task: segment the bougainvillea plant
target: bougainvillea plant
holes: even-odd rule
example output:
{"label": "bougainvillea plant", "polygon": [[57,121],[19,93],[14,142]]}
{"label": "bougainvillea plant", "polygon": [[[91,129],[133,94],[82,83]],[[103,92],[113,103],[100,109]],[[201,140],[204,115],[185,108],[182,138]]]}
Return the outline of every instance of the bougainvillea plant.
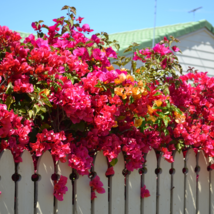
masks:
{"label": "bougainvillea plant", "polygon": [[[49,150],[55,162],[67,162],[80,176],[88,175],[93,164],[93,156],[98,151],[102,151],[109,163],[108,176],[114,174],[113,166],[117,163],[118,153],[123,152],[127,170],[132,171],[143,167],[145,154],[152,149],[161,152],[167,161],[173,162],[172,152],[191,147],[204,150],[207,155],[213,156],[214,118],[213,78],[207,77],[205,73],[191,73],[180,77],[175,73],[183,71],[174,52],[180,51],[177,46],[171,46],[172,42],[178,42],[175,38],[165,38],[153,48],[138,50],[135,42],[125,52],[133,50],[133,58],[122,57],[118,56],[115,50],[119,49],[119,45],[116,41],[110,42],[107,33],[95,34],[88,24],[81,25],[83,18],[77,16],[75,7],[64,6],[63,9],[69,10],[69,19],[62,17],[54,20],[53,26],[46,26],[40,21],[32,23],[32,27],[37,31],[37,38],[32,34],[22,41],[20,35],[4,26],[0,28],[0,151],[10,148],[16,163],[22,162],[21,155],[24,150],[30,151],[35,162],[45,151]],[[54,195],[59,200],[63,200],[63,195],[67,190],[66,185],[67,177],[61,176],[54,189]],[[93,188],[92,199],[96,198],[95,191],[99,193],[105,192],[100,178],[96,175],[89,185]],[[149,192],[144,185],[141,191],[142,197],[149,197]],[[132,70],[123,68],[131,61]],[[136,62],[138,60],[142,61],[144,65],[138,68]],[[193,79],[192,85],[185,82]],[[47,33],[42,32],[43,28],[47,29]],[[114,69],[113,65],[119,67]]]}

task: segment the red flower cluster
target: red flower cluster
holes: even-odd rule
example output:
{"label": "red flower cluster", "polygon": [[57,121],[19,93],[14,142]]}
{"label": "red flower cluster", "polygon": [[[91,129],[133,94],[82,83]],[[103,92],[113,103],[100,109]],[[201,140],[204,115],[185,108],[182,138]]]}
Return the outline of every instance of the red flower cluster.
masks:
{"label": "red flower cluster", "polygon": [[[16,163],[21,161],[20,155],[25,149],[30,151],[34,160],[48,150],[56,161],[66,162],[81,175],[88,175],[93,163],[92,154],[101,150],[112,167],[116,163],[119,152],[123,152],[127,170],[132,171],[143,167],[145,154],[152,149],[163,153],[164,158],[169,162],[173,162],[172,152],[177,149],[178,151],[192,147],[203,150],[207,156],[214,157],[214,98],[213,94],[214,84],[214,78],[210,78],[204,73],[190,73],[179,78],[175,76],[174,72],[170,73],[173,67],[178,65],[176,58],[172,53],[180,50],[175,46],[170,49],[170,41],[166,38],[152,49],[149,48],[135,52],[133,60],[142,60],[145,66],[136,69],[136,62],[132,61],[134,77],[128,69],[122,67],[132,59],[118,56],[115,51],[109,44],[118,45],[109,41],[106,33],[90,35],[84,35],[93,31],[88,24],[80,25],[83,18],[78,18],[73,14],[74,25],[63,17],[54,20],[54,26],[41,25],[41,21],[33,23],[32,27],[38,32],[38,38],[31,34],[22,42],[19,34],[10,30],[6,27],[0,27],[0,152],[4,149],[11,149]],[[65,186],[67,179],[63,175],[55,186],[54,194],[59,200],[63,199],[62,195],[68,190]],[[92,198],[96,197],[95,192],[104,193],[103,185],[98,176],[89,183],[93,190]],[[149,197],[149,192],[144,185],[141,191],[142,197]],[[115,60],[115,64],[120,66],[116,70],[110,62],[111,57]],[[114,174],[113,168],[109,167],[107,175]],[[49,29],[47,34],[42,33],[43,28]],[[193,86],[185,82],[192,79]],[[172,74],[173,78],[169,78],[168,74]]]}

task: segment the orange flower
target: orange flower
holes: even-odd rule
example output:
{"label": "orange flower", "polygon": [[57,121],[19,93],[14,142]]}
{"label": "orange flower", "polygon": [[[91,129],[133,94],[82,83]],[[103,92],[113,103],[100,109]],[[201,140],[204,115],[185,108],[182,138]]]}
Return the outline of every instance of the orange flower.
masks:
{"label": "orange flower", "polygon": [[132,91],[133,87],[131,84],[129,87],[125,87],[126,92],[124,93],[128,96],[132,95]]}
{"label": "orange flower", "polygon": [[148,114],[152,115],[156,110],[157,109],[153,109],[150,105],[147,105],[148,110]]}
{"label": "orange flower", "polygon": [[135,118],[134,122],[134,126],[137,127],[141,126],[143,120],[141,118],[137,119]]}
{"label": "orange flower", "polygon": [[160,100],[155,100],[154,102],[158,108],[159,107],[162,105],[162,101],[159,99]]}
{"label": "orange flower", "polygon": [[45,94],[47,97],[50,93],[50,90],[49,89],[45,89],[43,90],[38,94],[40,95]]}
{"label": "orange flower", "polygon": [[144,86],[144,84],[142,80],[141,79],[138,83],[139,86]]}
{"label": "orange flower", "polygon": [[182,113],[182,114],[177,113],[179,112],[174,112],[175,118],[175,122],[178,123],[184,123],[186,118],[183,112]]}
{"label": "orange flower", "polygon": [[140,69],[138,69],[134,72],[139,73],[140,73]]}
{"label": "orange flower", "polygon": [[156,120],[156,118],[155,117],[150,115],[147,119],[147,121],[151,120],[153,122],[157,121]]}
{"label": "orange flower", "polygon": [[135,100],[138,99],[142,98],[141,97],[140,89],[138,87],[134,87],[132,90],[132,95]]}
{"label": "orange flower", "polygon": [[108,71],[115,70],[115,67],[114,69],[113,65],[108,66],[110,67],[106,67]]}
{"label": "orange flower", "polygon": [[119,78],[118,78],[114,80],[115,84],[119,84],[126,80],[126,75],[122,73],[122,74],[119,75]]}
{"label": "orange flower", "polygon": [[147,90],[144,88],[142,86],[140,89],[143,96],[144,94],[144,96],[148,94]]}
{"label": "orange flower", "polygon": [[126,79],[132,81],[130,82],[134,82],[134,78],[130,75],[128,74],[126,77]]}
{"label": "orange flower", "polygon": [[118,127],[118,124],[116,120],[115,123],[112,127],[115,127],[113,128]]}
{"label": "orange flower", "polygon": [[123,96],[123,94],[124,88],[122,88],[116,87],[114,90],[115,94],[119,96]]}

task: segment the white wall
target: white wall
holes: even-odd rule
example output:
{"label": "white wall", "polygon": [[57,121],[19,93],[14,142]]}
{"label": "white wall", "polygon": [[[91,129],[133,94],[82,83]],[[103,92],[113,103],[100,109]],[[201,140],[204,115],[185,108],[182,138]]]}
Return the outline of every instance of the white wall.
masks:
{"label": "white wall", "polygon": [[[214,76],[214,35],[211,33],[205,28],[194,32],[178,38],[181,42],[172,45],[176,45],[181,49],[182,53],[176,53],[177,56],[179,61],[183,68],[184,73],[187,71],[189,66],[194,68],[200,72],[205,72],[207,71],[209,76]],[[137,65],[138,67],[143,65],[143,63],[139,61],[137,61]],[[131,67],[131,63],[129,63],[124,67],[130,69]],[[126,56],[129,57],[133,57],[133,53]],[[118,68],[118,66],[114,65],[115,68]]]}
{"label": "white wall", "polygon": [[175,44],[181,49],[182,53],[177,53],[178,58],[183,68],[184,72],[188,70],[188,66],[195,67],[199,72],[203,72],[207,71],[210,76],[214,76],[214,35],[204,28],[195,32],[186,35],[179,38],[180,42],[180,43]]}

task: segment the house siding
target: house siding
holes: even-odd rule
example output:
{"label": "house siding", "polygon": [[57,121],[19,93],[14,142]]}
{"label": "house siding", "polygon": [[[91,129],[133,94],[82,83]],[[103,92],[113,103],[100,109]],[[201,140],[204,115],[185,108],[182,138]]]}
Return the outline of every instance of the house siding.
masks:
{"label": "house siding", "polygon": [[210,76],[214,76],[214,35],[209,32],[206,28],[202,29],[184,36],[178,38],[181,42],[177,44],[180,49],[181,49],[182,53],[183,54],[179,53],[176,54],[181,65],[182,65],[184,72],[186,72],[187,71],[189,66],[194,68],[200,72],[208,72],[209,77]]}

